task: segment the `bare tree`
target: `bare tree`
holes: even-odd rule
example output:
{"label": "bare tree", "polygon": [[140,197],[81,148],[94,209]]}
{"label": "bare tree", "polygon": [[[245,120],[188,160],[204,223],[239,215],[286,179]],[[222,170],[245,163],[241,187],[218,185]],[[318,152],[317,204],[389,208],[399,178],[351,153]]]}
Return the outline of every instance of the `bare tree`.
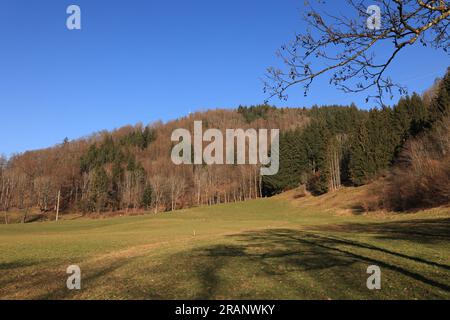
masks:
{"label": "bare tree", "polygon": [[[383,96],[388,94],[392,100],[394,88],[402,94],[406,94],[406,88],[392,80],[387,73],[387,69],[402,50],[417,44],[442,49],[446,52],[449,46],[450,2],[445,0],[346,0],[347,5],[353,13],[345,16],[316,9],[307,0],[305,4],[307,9],[304,19],[308,29],[303,33],[297,34],[294,40],[280,49],[277,54],[282,60],[284,66],[280,68],[272,67],[268,69],[264,89],[270,98],[275,97],[282,99],[288,99],[287,90],[291,87],[302,84],[305,96],[316,77],[329,73],[329,83],[348,93],[368,92],[367,102],[371,97],[383,104]],[[368,27],[370,11],[374,4],[379,7],[382,19],[379,26],[372,28]],[[326,0],[317,0],[319,7],[327,4]]]}
{"label": "bare tree", "polygon": [[180,198],[184,191],[186,186],[185,182],[184,177],[180,176],[170,176],[168,180],[168,185],[170,194],[171,210],[172,211],[176,210],[177,204]]}
{"label": "bare tree", "polygon": [[206,183],[207,179],[207,173],[205,169],[200,166],[196,166],[194,172],[194,185],[195,189],[196,203],[197,205],[201,205],[201,201],[202,191]]}
{"label": "bare tree", "polygon": [[160,175],[156,175],[151,178],[151,179],[150,183],[153,191],[152,194],[152,201],[155,213],[158,213],[162,200],[163,202],[165,188],[166,180],[165,178]]}
{"label": "bare tree", "polygon": [[6,174],[7,158],[2,155],[0,155],[0,210],[4,210],[4,218],[5,224],[8,224],[7,208],[6,204],[6,200],[9,195],[9,184],[8,179]]}
{"label": "bare tree", "polygon": [[33,180],[33,189],[36,197],[37,205],[42,213],[48,212],[50,207],[50,203],[55,201],[54,193],[56,192],[52,184],[52,177],[38,177]]}

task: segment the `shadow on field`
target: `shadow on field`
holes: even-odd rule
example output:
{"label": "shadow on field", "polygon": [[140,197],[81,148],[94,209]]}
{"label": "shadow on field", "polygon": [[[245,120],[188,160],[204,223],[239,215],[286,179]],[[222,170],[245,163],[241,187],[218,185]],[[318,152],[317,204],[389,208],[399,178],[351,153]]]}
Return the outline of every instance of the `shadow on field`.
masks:
{"label": "shadow on field", "polygon": [[367,223],[363,224],[355,223],[350,223],[338,225],[316,227],[310,230],[327,231],[334,231],[352,233],[374,234],[378,238],[382,239],[403,240],[411,241],[420,243],[424,243],[450,241],[450,218],[442,218],[440,219],[422,219],[403,221],[397,221],[377,223]]}
{"label": "shadow on field", "polygon": [[11,272],[17,269],[22,269],[35,266],[38,265],[38,262],[16,261],[17,262],[5,263],[0,263],[0,301],[2,298],[2,292],[4,288],[10,285],[15,283],[16,279],[13,277],[9,276]]}
{"label": "shadow on field", "polygon": [[11,270],[19,268],[29,267],[37,264],[37,262],[15,261],[17,262],[7,263],[0,263],[0,271]]}
{"label": "shadow on field", "polygon": [[[161,261],[144,256],[140,258],[124,258],[99,266],[82,276],[83,289],[81,295],[86,290],[89,297],[103,297],[103,293],[109,291],[122,298],[141,299],[335,299],[366,299],[381,298],[410,299],[414,298],[431,299],[450,298],[450,266],[439,261],[433,261],[422,256],[414,256],[398,247],[398,251],[375,244],[344,238],[346,233],[373,234],[375,238],[416,241],[408,249],[419,243],[436,242],[436,248],[445,248],[449,238],[450,219],[399,221],[369,224],[352,224],[311,228],[307,230],[283,229],[269,229],[242,233],[228,236],[222,244],[199,247],[167,256]],[[371,265],[378,265],[383,271],[383,290],[376,292],[366,289],[367,269]],[[66,275],[62,273],[57,286],[52,288],[51,293],[40,295],[39,299],[77,298],[77,294],[68,293],[65,284]],[[44,274],[27,285],[31,287],[50,281],[50,275]],[[315,232],[319,230],[339,232]],[[439,247],[438,240],[444,244]],[[81,265],[83,271],[88,267]]]}
{"label": "shadow on field", "polygon": [[[357,261],[353,258],[341,253],[334,253],[325,248],[307,243],[302,240],[292,239],[293,236],[304,237],[304,235],[292,230],[267,230],[263,232],[254,232],[231,236],[237,240],[246,243],[241,245],[220,245],[203,248],[194,251],[190,254],[199,261],[196,265],[194,270],[197,278],[201,280],[203,289],[195,299],[215,299],[223,294],[224,279],[221,274],[227,270],[236,270],[236,275],[243,270],[242,282],[246,282],[253,273],[264,281],[271,279],[275,282],[284,281],[293,275],[303,272],[323,270],[330,268],[349,268]],[[293,280],[289,283],[284,283],[283,286],[291,286],[291,288],[301,288],[303,284],[297,283]],[[247,298],[255,298],[250,296],[239,296],[242,293],[230,291],[236,299]],[[258,279],[254,285],[259,286]]]}
{"label": "shadow on field", "polygon": [[[34,299],[41,300],[70,299],[78,299],[77,295],[86,291],[90,291],[95,288],[99,281],[104,281],[108,282],[109,276],[115,271],[129,263],[135,259],[120,259],[104,267],[95,269],[95,272],[91,272],[85,273],[84,270],[89,270],[92,268],[88,268],[81,263],[80,266],[82,273],[82,290],[80,291],[75,290],[71,291],[66,288],[66,282],[68,275],[64,272],[59,272],[59,276],[58,279],[48,273],[44,275],[48,279],[37,279],[34,283],[30,284],[30,287],[36,286],[43,283],[57,283],[58,287],[44,294],[40,295]],[[110,285],[114,285],[113,281]]]}
{"label": "shadow on field", "polygon": [[[238,241],[238,245],[220,245],[203,248],[193,251],[188,255],[197,262],[190,266],[191,270],[202,283],[202,291],[197,294],[196,299],[214,299],[221,296],[223,286],[227,285],[224,276],[227,270],[239,270],[244,267],[250,275],[253,271],[263,279],[271,278],[275,281],[284,278],[283,285],[287,291],[299,289],[299,295],[305,294],[305,283],[298,279],[298,275],[307,273],[312,279],[316,286],[335,288],[334,295],[340,295],[339,290],[345,290],[361,297],[367,294],[366,282],[367,276],[365,270],[369,265],[377,265],[385,272],[389,271],[411,279],[406,281],[407,285],[417,294],[421,291],[424,298],[431,297],[430,286],[450,294],[450,283],[443,283],[450,271],[450,266],[392,251],[382,248],[351,240],[288,229],[275,229],[251,232],[230,236],[234,240]],[[445,237],[445,227],[435,222],[436,229],[428,229],[428,234]],[[428,274],[421,271],[421,265],[437,268],[432,277]],[[393,224],[397,227],[396,232],[406,236],[409,232],[405,230],[400,233],[400,226],[409,229],[413,234],[409,224]],[[390,236],[394,236],[394,225],[387,231]],[[249,298],[249,296],[233,296],[233,298]],[[415,268],[411,268],[411,263],[418,263]],[[402,263],[398,264],[399,258]],[[286,283],[287,278],[291,280]]]}

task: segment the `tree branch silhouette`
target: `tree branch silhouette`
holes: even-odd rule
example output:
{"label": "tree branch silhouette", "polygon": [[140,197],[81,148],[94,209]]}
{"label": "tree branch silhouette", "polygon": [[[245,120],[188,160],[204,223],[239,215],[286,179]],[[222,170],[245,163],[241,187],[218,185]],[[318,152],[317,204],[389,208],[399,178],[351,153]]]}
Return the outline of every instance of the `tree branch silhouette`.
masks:
{"label": "tree branch silhouette", "polygon": [[[294,40],[283,46],[277,53],[283,64],[282,68],[268,67],[264,83],[264,92],[268,94],[268,100],[274,97],[284,100],[288,99],[287,91],[292,87],[302,86],[306,97],[314,80],[320,76],[329,74],[329,83],[346,93],[369,92],[366,101],[375,99],[384,106],[383,98],[387,95],[392,99],[394,90],[398,90],[400,94],[407,94],[407,88],[391,79],[386,72],[400,52],[411,46],[419,44],[448,51],[449,44],[450,2],[442,0],[369,0],[346,0],[347,4],[355,16],[351,17],[318,11],[307,0],[305,4],[307,9],[304,19],[307,25],[305,32],[297,34]],[[369,17],[367,7],[374,4],[381,8],[382,26],[376,30],[369,30],[366,21]],[[326,4],[326,0],[316,0],[320,4]]]}

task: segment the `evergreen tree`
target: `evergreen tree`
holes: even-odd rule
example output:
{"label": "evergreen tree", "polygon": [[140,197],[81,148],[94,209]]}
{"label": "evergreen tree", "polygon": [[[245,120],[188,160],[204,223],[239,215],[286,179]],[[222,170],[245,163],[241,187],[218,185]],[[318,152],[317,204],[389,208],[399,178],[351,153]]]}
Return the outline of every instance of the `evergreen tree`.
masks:
{"label": "evergreen tree", "polygon": [[308,188],[314,195],[320,195],[328,192],[330,177],[328,151],[330,140],[330,133],[324,121],[320,119],[312,122],[305,132],[306,151],[312,175],[308,182]]}
{"label": "evergreen tree", "polygon": [[369,160],[368,153],[369,140],[367,127],[366,127],[365,123],[361,123],[352,139],[349,157],[349,163],[348,168],[351,182],[355,185],[358,186],[365,184],[371,175],[373,171],[372,165]]}
{"label": "evergreen tree", "polygon": [[367,124],[368,135],[369,141],[368,145],[369,169],[370,178],[372,178],[381,171],[388,168],[394,159],[396,150],[398,145],[398,138],[395,134],[392,109],[388,108],[384,108],[380,110],[374,109],[369,112],[369,118]]}
{"label": "evergreen tree", "polygon": [[104,210],[107,204],[108,200],[108,195],[109,179],[107,174],[103,167],[98,167],[94,170],[91,182],[91,200],[97,212],[100,212]]}
{"label": "evergreen tree", "polygon": [[147,209],[151,206],[152,202],[152,197],[153,191],[150,184],[147,184],[144,189],[142,197],[142,201],[141,205],[145,208]]}
{"label": "evergreen tree", "polygon": [[311,123],[304,129],[282,134],[280,141],[280,170],[277,176],[263,178],[265,195],[271,195],[297,187],[301,184],[307,184],[309,190],[314,194],[319,195],[327,192],[330,188],[334,190],[339,187],[343,181],[349,181],[349,145],[351,141],[347,138],[367,116],[367,112],[358,110],[355,105],[348,107],[337,106],[319,107],[313,107],[309,112]]}
{"label": "evergreen tree", "polygon": [[402,146],[408,138],[410,134],[410,130],[412,121],[411,114],[409,110],[411,104],[411,100],[409,96],[401,98],[396,106],[394,106],[393,115],[393,127],[394,133],[398,138],[398,144]]}
{"label": "evergreen tree", "polygon": [[432,102],[430,107],[429,114],[429,121],[430,125],[437,121],[441,119],[446,115],[450,114],[450,67],[446,74],[439,84],[437,94],[435,98]]}
{"label": "evergreen tree", "polygon": [[266,104],[263,105],[260,105],[247,107],[241,106],[238,107],[237,111],[243,116],[247,123],[251,123],[256,120],[261,118],[263,119],[267,119],[267,116],[270,110],[278,110],[274,107],[270,106]]}
{"label": "evergreen tree", "polygon": [[409,106],[411,122],[409,130],[409,134],[414,137],[421,133],[426,129],[427,125],[428,114],[427,109],[421,97],[415,92],[410,99],[410,108]]}
{"label": "evergreen tree", "polygon": [[277,175],[273,176],[263,176],[263,193],[267,196],[273,195],[289,189],[297,187],[301,184],[306,183],[306,178],[307,162],[303,139],[302,141],[303,134],[300,130],[296,130],[285,133],[280,136],[280,169]]}

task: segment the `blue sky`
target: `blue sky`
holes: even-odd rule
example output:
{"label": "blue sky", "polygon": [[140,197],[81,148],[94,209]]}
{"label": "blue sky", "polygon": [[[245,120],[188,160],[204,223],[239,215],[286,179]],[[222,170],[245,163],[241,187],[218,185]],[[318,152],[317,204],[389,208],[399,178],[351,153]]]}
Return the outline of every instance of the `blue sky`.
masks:
{"label": "blue sky", "polygon": [[[278,63],[274,52],[304,26],[300,20],[304,0],[131,0],[127,1],[119,0],[44,0],[40,1],[18,0],[0,0],[0,106],[1,110],[0,135],[0,153],[7,154],[50,146],[60,142],[66,137],[73,139],[104,129],[113,129],[123,125],[173,119],[193,111],[262,103],[266,97],[262,90],[261,79],[267,67]],[[412,91],[421,92],[432,84],[433,80],[444,72],[449,63],[448,55],[426,48],[420,47],[403,52],[390,71]],[[327,85],[325,78],[314,85],[309,96],[304,98],[300,89],[290,91],[289,102],[270,101],[279,106],[310,106],[314,104],[346,104],[352,102],[363,108],[371,107],[363,102],[366,95],[346,95]],[[80,5],[82,12],[82,31],[69,31],[66,27],[66,8],[71,4]],[[336,11],[340,1],[333,1],[330,9]]]}

